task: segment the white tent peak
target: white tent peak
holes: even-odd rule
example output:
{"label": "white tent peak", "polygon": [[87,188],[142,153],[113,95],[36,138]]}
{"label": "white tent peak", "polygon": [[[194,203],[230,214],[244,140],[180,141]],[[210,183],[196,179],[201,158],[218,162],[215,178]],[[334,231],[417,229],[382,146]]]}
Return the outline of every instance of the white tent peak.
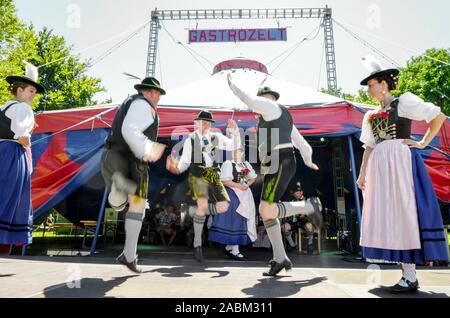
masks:
{"label": "white tent peak", "polygon": [[295,83],[280,79],[268,74],[267,69],[262,63],[252,60],[240,58],[230,60],[221,62],[215,66],[213,74],[211,76],[182,86],[167,90],[167,94],[161,97],[159,104],[161,106],[176,107],[189,107],[215,109],[223,109],[246,110],[249,108],[235,96],[230,89],[227,82],[227,76],[231,71],[234,82],[242,89],[251,95],[256,93],[262,84],[280,93],[279,103],[288,107],[303,105],[320,105],[341,102],[341,98],[319,92],[315,90]]}

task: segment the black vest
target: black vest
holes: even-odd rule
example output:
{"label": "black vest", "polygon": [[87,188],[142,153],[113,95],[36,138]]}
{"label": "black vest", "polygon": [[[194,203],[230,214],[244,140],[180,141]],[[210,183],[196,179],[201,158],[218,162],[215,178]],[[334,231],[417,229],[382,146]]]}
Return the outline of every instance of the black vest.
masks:
{"label": "black vest", "polygon": [[232,162],[232,171],[233,179],[232,181],[236,183],[239,183],[240,175],[236,168],[236,164]]}
{"label": "black vest", "polygon": [[[193,132],[190,136],[192,153],[191,154],[191,163],[189,168],[189,172],[193,175],[197,177],[201,177],[206,168],[203,153],[205,147],[199,137],[197,133]],[[212,134],[211,139],[211,150],[210,155],[214,158],[217,144],[216,136]],[[219,165],[214,159],[213,161],[212,168],[217,171],[219,170]]]}
{"label": "black vest", "polygon": [[[292,141],[291,135],[293,127],[293,120],[287,108],[281,105],[279,105],[282,112],[280,118],[270,121],[265,121],[261,115],[258,123],[258,148],[261,155],[270,154],[278,144],[291,143]],[[277,135],[277,128],[278,130],[278,140],[272,140],[272,134]]]}
{"label": "black vest", "polygon": [[[142,100],[149,104],[151,108],[151,104],[140,94],[129,96],[122,104],[117,112],[108,136],[105,143],[105,146],[110,149],[111,148],[116,149],[120,151],[124,151],[131,152],[131,150],[123,137],[121,130],[122,128],[123,122],[130,107],[133,102],[137,100]],[[148,127],[143,133],[149,140],[153,141],[157,141],[157,136],[159,124],[159,118],[156,112],[155,113],[153,124]]]}
{"label": "black vest", "polygon": [[[237,164],[232,162],[232,166],[233,182],[237,183],[241,183],[241,179],[243,178],[243,174],[242,173],[237,171],[237,167],[236,169]],[[243,169],[248,169],[250,170],[244,162],[242,162],[242,163],[244,167]]]}
{"label": "black vest", "polygon": [[400,100],[396,99],[390,103],[391,108],[387,112],[390,116],[387,118],[373,118],[370,123],[375,140],[377,144],[387,140],[400,139],[410,139],[411,131],[412,120],[402,117],[398,116],[398,106]]}
{"label": "black vest", "polygon": [[11,120],[10,118],[6,116],[6,111],[12,106],[19,103],[20,102],[13,102],[2,110],[0,112],[0,139],[9,139],[13,140],[14,138],[14,133],[11,129]]}

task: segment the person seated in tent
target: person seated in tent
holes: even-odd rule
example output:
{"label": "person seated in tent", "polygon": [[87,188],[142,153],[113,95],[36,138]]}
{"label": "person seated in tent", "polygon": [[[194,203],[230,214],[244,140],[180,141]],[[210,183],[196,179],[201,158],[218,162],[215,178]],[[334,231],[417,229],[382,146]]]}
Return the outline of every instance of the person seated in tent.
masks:
{"label": "person seated in tent", "polygon": [[10,85],[9,90],[15,99],[6,102],[0,109],[0,160],[1,164],[0,171],[0,244],[10,245],[17,244],[32,244],[32,233],[33,219],[31,199],[31,175],[32,171],[31,152],[31,137],[35,122],[32,105],[37,94],[45,93],[45,88],[37,82],[38,78],[38,69],[25,61],[25,76],[9,76],[5,79]]}
{"label": "person seated in tent", "polygon": [[171,154],[167,159],[167,170],[175,174],[181,173],[189,169],[188,181],[192,198],[198,205],[190,209],[190,213],[194,215],[194,257],[199,263],[204,261],[202,250],[202,233],[206,217],[206,215],[215,215],[219,213],[225,213],[228,208],[230,200],[223,184],[220,179],[220,171],[218,155],[220,155],[219,151],[224,150],[232,151],[236,149],[240,146],[240,135],[239,130],[235,121],[231,119],[228,122],[228,130],[231,134],[231,139],[220,133],[211,132],[211,125],[214,121],[211,112],[207,111],[200,111],[194,120],[195,130],[184,142],[181,158],[177,161]]}
{"label": "person seated in tent", "polygon": [[[307,215],[301,215],[297,217],[293,216],[291,220],[294,229],[302,228],[306,232],[308,240],[307,245],[307,254],[310,255],[313,253],[314,249],[313,245],[314,233],[314,226],[309,219]],[[304,195],[303,188],[300,182],[297,182],[295,187],[294,187],[291,195],[293,202],[305,201],[307,199]]]}
{"label": "person seated in tent", "polygon": [[[164,210],[155,215],[156,225],[157,223],[157,232],[160,236],[161,242],[165,245],[171,245],[176,238],[177,232],[175,229],[175,224],[177,216],[174,212],[174,207],[166,203]],[[170,238],[167,244],[165,237],[167,234]]]}
{"label": "person seated in tent", "polygon": [[252,166],[248,161],[244,161],[245,153],[244,147],[233,151],[232,160],[227,160],[222,164],[220,177],[231,200],[228,210],[224,213],[214,217],[209,233],[209,240],[225,245],[224,250],[225,255],[235,260],[246,260],[244,256],[239,250],[239,245],[246,245],[251,244],[256,241],[257,237],[256,231],[255,216],[256,212],[254,198],[250,187],[255,181],[257,176]]}
{"label": "person seated in tent", "polygon": [[161,157],[166,146],[156,142],[159,123],[157,109],[160,96],[166,93],[160,86],[159,81],[152,77],[147,77],[141,83],[134,86],[138,93],[127,98],[118,110],[106,141],[101,164],[101,171],[110,193],[108,197],[109,204],[117,211],[123,211],[129,205],[125,220],[125,230],[126,234],[124,250],[116,260],[134,272],[139,273],[142,271],[137,267],[137,255],[136,255],[138,239],[145,213],[148,195],[148,162],[155,162]]}
{"label": "person seated in tent", "polygon": [[261,162],[261,170],[264,174],[261,200],[259,210],[272,245],[274,259],[269,262],[270,270],[262,274],[266,276],[276,276],[283,268],[287,271],[292,268],[292,263],[287,256],[283,243],[279,219],[302,214],[309,215],[311,220],[316,226],[321,227],[323,221],[321,212],[322,206],[320,200],[315,196],[306,201],[294,202],[281,202],[282,198],[290,181],[295,174],[297,164],[293,147],[298,148],[307,167],[316,170],[320,169],[312,161],[312,149],[293,124],[293,120],[287,108],[276,102],[281,95],[268,87],[260,88],[255,96],[251,96],[233,83],[230,72],[227,77],[229,87],[234,94],[253,111],[261,115],[258,122],[258,149]]}

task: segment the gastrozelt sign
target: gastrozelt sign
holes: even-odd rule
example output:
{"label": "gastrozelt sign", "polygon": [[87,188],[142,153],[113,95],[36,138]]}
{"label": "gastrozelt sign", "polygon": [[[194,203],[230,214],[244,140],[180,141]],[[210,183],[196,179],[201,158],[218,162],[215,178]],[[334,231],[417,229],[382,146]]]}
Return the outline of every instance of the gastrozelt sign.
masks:
{"label": "gastrozelt sign", "polygon": [[189,30],[189,43],[200,43],[223,42],[235,42],[280,41],[287,41],[287,28],[255,28],[253,29],[223,29],[195,30]]}

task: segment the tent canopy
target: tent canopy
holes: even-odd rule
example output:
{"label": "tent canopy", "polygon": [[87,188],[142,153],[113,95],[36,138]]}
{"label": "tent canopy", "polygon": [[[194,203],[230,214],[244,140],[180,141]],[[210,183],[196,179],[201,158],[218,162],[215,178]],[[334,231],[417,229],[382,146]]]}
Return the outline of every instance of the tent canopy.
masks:
{"label": "tent canopy", "polygon": [[[250,92],[255,92],[262,83],[281,93],[280,103],[288,106],[296,127],[303,136],[326,137],[352,136],[359,138],[362,119],[367,109],[341,101],[335,97],[275,78],[261,71],[263,67],[252,62],[255,69],[245,68],[233,69],[226,63],[216,68],[216,73],[205,79],[171,90],[161,100],[158,112],[160,118],[159,137],[177,137],[186,135],[193,130],[193,120],[200,109],[210,108],[216,121],[214,128],[225,130],[229,118],[234,118],[242,130],[250,129],[256,125],[256,116],[238,98],[233,95],[228,87],[226,76],[230,71],[236,83]],[[105,139],[119,105],[106,105],[58,111],[50,111],[36,115],[37,127],[32,138],[33,165],[34,171],[32,178],[32,198],[35,218],[49,210],[90,179],[100,171],[100,160]],[[438,149],[448,151],[450,124],[448,119],[441,130],[431,143],[433,147],[421,151],[438,197],[443,201],[450,202],[450,167],[449,156]],[[425,122],[414,122],[412,130],[414,137],[421,138],[429,128]],[[244,67],[248,64],[240,62]]]}

